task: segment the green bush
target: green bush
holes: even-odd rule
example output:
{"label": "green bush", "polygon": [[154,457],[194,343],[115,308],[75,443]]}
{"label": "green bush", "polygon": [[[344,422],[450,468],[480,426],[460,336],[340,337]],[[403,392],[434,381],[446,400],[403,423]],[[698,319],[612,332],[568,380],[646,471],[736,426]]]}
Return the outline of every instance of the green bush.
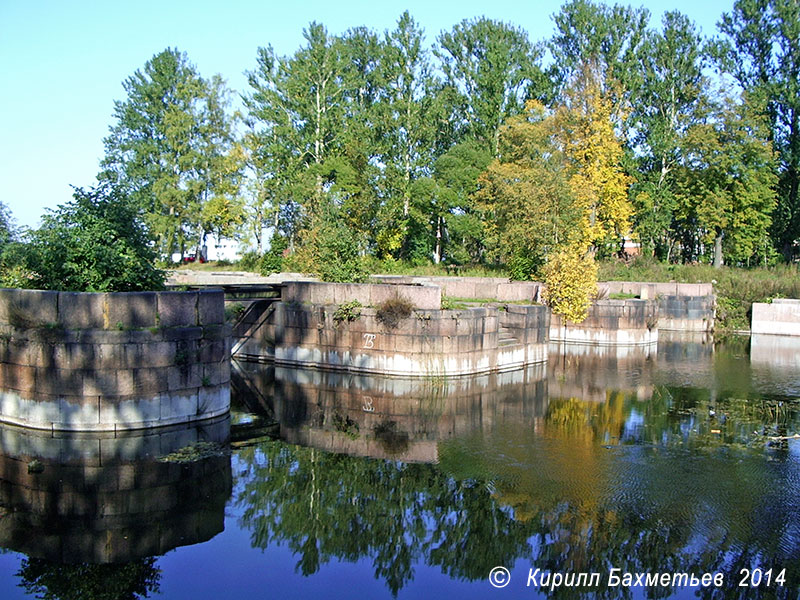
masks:
{"label": "green bush", "polygon": [[260,262],[259,271],[264,275],[269,275],[275,273],[280,273],[283,269],[284,257],[284,253],[288,247],[288,242],[287,238],[275,232],[271,238],[269,251],[265,252]]}
{"label": "green bush", "polygon": [[236,267],[243,271],[254,272],[260,271],[260,264],[263,257],[257,252],[253,250],[243,253]]}
{"label": "green bush", "polygon": [[361,314],[362,304],[357,300],[352,300],[352,301],[344,303],[338,306],[332,317],[334,321],[338,323],[343,321],[350,322],[354,321],[360,318]]}
{"label": "green bush", "polygon": [[155,266],[156,256],[153,241],[138,209],[134,203],[107,185],[87,191],[75,189],[72,202],[60,206],[45,217],[41,228],[28,234],[26,244],[18,249],[20,265],[30,273],[27,287],[52,290],[75,291],[134,291],[162,289],[166,274]]}

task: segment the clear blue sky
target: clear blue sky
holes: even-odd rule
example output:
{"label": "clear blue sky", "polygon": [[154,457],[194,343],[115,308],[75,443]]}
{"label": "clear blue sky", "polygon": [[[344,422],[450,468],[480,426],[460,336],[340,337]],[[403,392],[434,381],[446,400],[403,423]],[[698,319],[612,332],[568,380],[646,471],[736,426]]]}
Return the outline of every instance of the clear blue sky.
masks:
{"label": "clear blue sky", "polygon": [[[223,3],[201,0],[75,1],[53,0],[0,0],[0,199],[10,208],[19,225],[36,227],[45,209],[71,200],[71,186],[92,186],[103,151],[102,141],[112,122],[113,101],[125,98],[121,83],[155,54],[170,46],[183,50],[205,78],[219,72],[237,94],[246,90],[244,71],[255,67],[256,48],[271,44],[279,55],[293,54],[302,44],[302,30],[313,20],[323,23],[335,35],[351,27],[365,25],[381,32],[392,27],[406,8],[425,29],[429,46],[440,32],[467,18],[483,16],[521,25],[535,42],[552,35],[552,14],[558,11],[562,0],[496,0],[480,2],[472,0],[413,0],[401,5],[378,0],[351,2],[229,0]],[[714,35],[720,14],[731,9],[732,0],[709,2],[686,0],[649,0],[641,3],[653,13],[651,25],[657,25],[665,10],[679,10],[693,19],[705,35]]]}

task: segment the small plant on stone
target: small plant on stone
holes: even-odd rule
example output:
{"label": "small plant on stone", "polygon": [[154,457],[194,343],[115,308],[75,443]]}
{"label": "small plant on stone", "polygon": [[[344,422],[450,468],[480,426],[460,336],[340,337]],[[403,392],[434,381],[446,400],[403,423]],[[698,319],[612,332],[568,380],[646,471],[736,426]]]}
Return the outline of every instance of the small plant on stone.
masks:
{"label": "small plant on stone", "polygon": [[357,300],[353,300],[342,304],[341,303],[335,311],[332,316],[333,319],[337,324],[343,322],[351,322],[359,319],[361,315],[361,310],[364,306]]}
{"label": "small plant on stone", "polygon": [[360,429],[359,424],[348,415],[343,415],[338,412],[335,412],[332,419],[332,424],[334,429],[344,434],[351,439],[357,439],[360,434]]}
{"label": "small plant on stone", "polygon": [[386,300],[378,305],[376,315],[377,319],[386,327],[390,329],[396,328],[402,320],[409,317],[412,313],[414,306],[408,299],[400,296],[395,296]]}

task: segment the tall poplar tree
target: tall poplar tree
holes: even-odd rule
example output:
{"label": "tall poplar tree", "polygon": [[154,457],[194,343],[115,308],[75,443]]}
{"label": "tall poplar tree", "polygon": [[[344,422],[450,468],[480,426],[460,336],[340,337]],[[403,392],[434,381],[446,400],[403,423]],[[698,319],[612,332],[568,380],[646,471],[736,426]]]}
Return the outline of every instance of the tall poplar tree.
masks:
{"label": "tall poplar tree", "polygon": [[472,137],[484,143],[494,156],[498,156],[500,127],[507,118],[521,112],[526,100],[531,98],[542,99],[550,94],[549,80],[540,67],[543,49],[531,42],[523,29],[482,17],[474,20],[465,20],[454,26],[451,32],[442,32],[437,39],[438,45],[434,47],[434,54],[440,59],[447,83],[460,92],[460,110],[467,133]]}
{"label": "tall poplar tree", "polygon": [[676,207],[675,169],[681,165],[685,152],[685,138],[690,127],[701,120],[708,83],[702,72],[706,59],[703,50],[703,41],[694,24],[685,16],[677,12],[666,12],[663,17],[661,31],[648,31],[639,56],[640,86],[636,93],[638,102],[633,103],[631,120],[636,132],[634,143],[637,150],[637,180],[632,197],[636,210],[636,230],[644,248],[662,259],[669,260],[676,241],[672,229],[673,213]]}
{"label": "tall poplar tree", "polygon": [[794,248],[800,239],[800,90],[800,4],[795,0],[735,0],[732,12],[723,15],[718,27],[726,37],[717,44],[716,53],[722,68],[731,74],[748,93],[761,99],[771,123],[771,140],[780,158],[779,200],[774,217],[773,231],[779,249],[787,260],[792,259]]}
{"label": "tall poplar tree", "polygon": [[132,198],[144,211],[152,232],[158,237],[161,256],[177,252],[184,253],[188,248],[201,243],[205,232],[204,205],[216,196],[236,198],[238,169],[228,155],[233,144],[232,121],[226,111],[225,86],[219,77],[206,81],[189,62],[187,56],[176,49],[167,49],[156,55],[122,83],[128,98],[115,102],[114,117],[116,121],[104,142],[106,154],[101,163],[100,181],[110,181],[119,194]]}

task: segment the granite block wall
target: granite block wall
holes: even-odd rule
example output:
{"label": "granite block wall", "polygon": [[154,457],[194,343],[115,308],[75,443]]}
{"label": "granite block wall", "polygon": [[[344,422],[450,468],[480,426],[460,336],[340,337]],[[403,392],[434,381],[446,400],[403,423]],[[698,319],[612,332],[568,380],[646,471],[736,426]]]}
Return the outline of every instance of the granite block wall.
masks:
{"label": "granite block wall", "polygon": [[[382,323],[375,308],[362,308],[359,318],[352,321],[338,321],[333,317],[338,305],[312,305],[282,302],[276,304],[268,326],[261,327],[240,349],[240,355],[247,357],[268,355],[277,364],[306,366],[403,376],[460,375],[511,369],[546,360],[549,311],[543,306],[525,306],[509,307],[513,312],[505,313],[497,309],[477,308],[462,310],[416,310],[392,328]],[[500,346],[499,339],[502,319],[525,328],[514,343]]]}
{"label": "granite block wall", "polygon": [[229,412],[230,335],[224,323],[223,292],[218,290],[189,292],[85,293],[0,289],[0,421],[41,429],[62,430],[112,431],[162,426],[214,417]]}

